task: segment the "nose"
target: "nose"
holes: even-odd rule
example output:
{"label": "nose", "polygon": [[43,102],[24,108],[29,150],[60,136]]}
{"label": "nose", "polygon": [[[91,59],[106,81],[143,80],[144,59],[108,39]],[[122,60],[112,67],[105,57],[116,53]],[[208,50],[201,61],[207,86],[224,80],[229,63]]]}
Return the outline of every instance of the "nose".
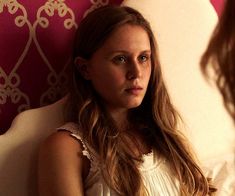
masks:
{"label": "nose", "polygon": [[129,68],[127,74],[127,79],[132,80],[138,78],[140,78],[142,75],[141,67],[138,61],[133,60],[133,61],[130,62],[128,68]]}

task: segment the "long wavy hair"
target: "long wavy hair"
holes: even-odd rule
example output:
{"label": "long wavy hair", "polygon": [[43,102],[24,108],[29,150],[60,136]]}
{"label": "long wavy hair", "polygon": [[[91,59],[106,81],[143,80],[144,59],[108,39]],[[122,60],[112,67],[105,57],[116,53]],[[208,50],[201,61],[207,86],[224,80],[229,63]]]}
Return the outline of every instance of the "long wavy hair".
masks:
{"label": "long wavy hair", "polygon": [[235,0],[225,0],[225,4],[223,12],[215,29],[212,35],[211,39],[207,48],[201,60],[201,68],[205,76],[208,78],[210,77],[210,70],[211,66],[215,74],[215,82],[223,97],[224,104],[227,110],[230,114],[235,122]]}
{"label": "long wavy hair", "polygon": [[[92,56],[104,43],[111,33],[124,24],[138,25],[146,31],[149,37],[151,48],[151,64],[152,70],[149,83],[146,94],[140,106],[129,111],[128,120],[136,127],[141,127],[141,131],[144,136],[144,143],[148,145],[168,161],[172,171],[176,171],[172,174],[179,179],[181,195],[205,195],[209,193],[209,186],[207,181],[194,159],[185,139],[177,129],[178,115],[170,101],[170,99],[163,81],[160,65],[158,59],[155,39],[149,24],[140,13],[130,7],[106,6],[92,12],[85,17],[79,26],[76,36],[75,43],[74,58],[79,57],[89,60]],[[102,174],[107,184],[120,195],[141,196],[148,195],[140,174],[139,165],[142,161],[142,157],[135,157],[128,146],[125,138],[113,119],[106,111],[103,106],[101,99],[92,86],[90,81],[84,79],[78,70],[74,62],[71,81],[70,95],[68,101],[68,112],[69,120],[76,122],[79,126],[87,143],[94,149],[99,156],[100,161],[102,165]]]}

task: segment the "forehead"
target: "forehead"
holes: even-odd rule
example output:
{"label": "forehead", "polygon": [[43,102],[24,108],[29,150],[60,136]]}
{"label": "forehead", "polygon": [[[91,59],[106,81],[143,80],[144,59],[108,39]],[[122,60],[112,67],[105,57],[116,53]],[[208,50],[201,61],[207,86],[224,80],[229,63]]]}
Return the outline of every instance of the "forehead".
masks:
{"label": "forehead", "polygon": [[111,49],[124,50],[134,50],[138,49],[143,50],[150,50],[150,45],[149,36],[145,29],[142,27],[137,25],[125,24],[124,24],[113,31],[106,41],[104,43],[103,48]]}

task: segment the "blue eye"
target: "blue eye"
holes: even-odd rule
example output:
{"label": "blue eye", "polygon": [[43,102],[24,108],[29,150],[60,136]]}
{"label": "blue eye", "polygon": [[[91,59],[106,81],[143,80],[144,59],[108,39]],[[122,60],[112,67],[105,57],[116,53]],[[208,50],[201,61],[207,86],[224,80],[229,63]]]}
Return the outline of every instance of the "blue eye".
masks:
{"label": "blue eye", "polygon": [[113,58],[113,62],[116,64],[123,64],[127,62],[127,58],[125,56],[121,55],[117,56]]}
{"label": "blue eye", "polygon": [[149,57],[150,56],[144,55],[140,55],[138,59],[139,59],[140,62],[144,62],[148,61]]}

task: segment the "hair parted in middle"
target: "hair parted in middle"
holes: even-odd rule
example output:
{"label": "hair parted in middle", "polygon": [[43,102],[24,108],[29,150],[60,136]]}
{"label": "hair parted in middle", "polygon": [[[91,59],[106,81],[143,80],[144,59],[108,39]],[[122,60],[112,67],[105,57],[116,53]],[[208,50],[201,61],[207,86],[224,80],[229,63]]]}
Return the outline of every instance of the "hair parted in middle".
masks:
{"label": "hair parted in middle", "polygon": [[[89,60],[96,51],[100,48],[116,29],[125,24],[134,25],[141,27],[147,32],[149,38],[151,49],[151,74],[149,84],[144,98],[140,106],[129,111],[129,121],[136,127],[143,127],[142,131],[145,136],[145,143],[149,144],[158,154],[169,162],[170,167],[176,177],[180,183],[180,190],[182,195],[205,195],[209,194],[210,190],[207,180],[198,166],[185,139],[177,129],[179,117],[171,102],[163,80],[157,50],[156,42],[152,31],[150,25],[142,15],[137,11],[129,7],[105,6],[94,11],[88,14],[80,24],[76,36],[73,58],[80,57]],[[83,136],[90,146],[94,148],[99,156],[101,163],[105,166],[102,170],[102,174],[107,184],[120,195],[141,196],[148,195],[143,183],[138,167],[142,160],[141,157],[135,157],[130,149],[127,145],[124,137],[112,118],[104,108],[99,96],[95,91],[90,81],[83,78],[74,62],[70,93],[68,101],[68,113],[69,119],[77,123],[83,134]]]}

